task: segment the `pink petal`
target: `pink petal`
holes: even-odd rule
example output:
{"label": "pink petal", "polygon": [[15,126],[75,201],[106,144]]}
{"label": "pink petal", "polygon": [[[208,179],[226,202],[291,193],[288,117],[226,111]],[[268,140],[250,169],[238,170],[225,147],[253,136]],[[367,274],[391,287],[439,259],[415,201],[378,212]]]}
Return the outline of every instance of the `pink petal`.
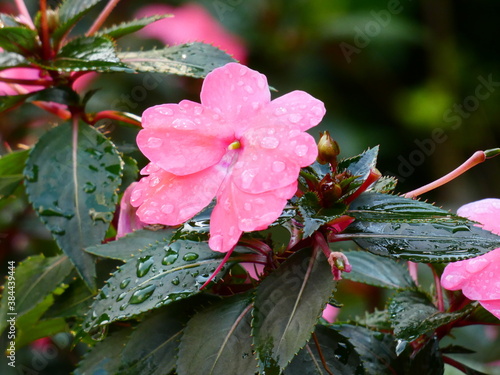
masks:
{"label": "pink petal", "polygon": [[461,207],[457,211],[458,215],[465,217],[483,224],[482,228],[490,231],[496,234],[500,235],[500,199],[489,198],[469,203]]}
{"label": "pink petal", "polygon": [[270,93],[266,76],[243,65],[235,63],[229,63],[222,67],[216,69],[207,75],[204,81],[201,92],[201,100],[202,104],[210,108],[224,117],[241,134],[248,126],[253,125],[252,118],[266,105],[270,102]]}
{"label": "pink petal", "polygon": [[296,127],[304,131],[319,124],[323,118],[326,112],[323,102],[315,98],[303,91],[294,91],[273,100],[264,110],[262,114],[271,119],[274,124],[285,125]]}
{"label": "pink petal", "polygon": [[499,319],[500,319],[500,300],[496,299],[498,300],[480,301],[478,302],[487,310],[492,314]]}
{"label": "pink petal", "polygon": [[238,227],[243,231],[249,232],[253,231],[266,229],[271,224],[280,216],[287,203],[287,200],[293,196],[297,190],[297,181],[286,187],[268,192],[257,194],[252,194],[246,193],[238,189],[239,188],[232,183],[232,207],[235,212],[239,222]]}
{"label": "pink petal", "polygon": [[241,39],[225,30],[221,24],[203,7],[195,3],[188,3],[180,7],[176,8],[160,4],[155,4],[144,7],[139,10],[137,17],[144,17],[159,14],[174,14],[174,18],[167,18],[156,22],[143,28],[139,33],[144,36],[159,39],[166,45],[187,43],[196,41],[209,43],[214,45],[234,56],[239,61],[245,61],[247,53],[243,42]]}
{"label": "pink petal", "polygon": [[231,200],[230,192],[227,188],[222,190],[217,199],[217,203],[211,215],[210,222],[210,232],[209,245],[212,250],[222,252],[228,252],[232,247],[236,245],[243,231],[238,228],[238,218],[234,209]]}
{"label": "pink petal", "polygon": [[195,173],[217,164],[226,153],[228,145],[234,140],[234,133],[219,115],[197,103],[189,101],[183,101],[178,104],[168,104],[151,107],[144,112],[142,122],[144,129],[140,131],[137,137],[137,144],[146,157],[166,171],[182,176]]}
{"label": "pink petal", "polygon": [[238,188],[246,192],[256,194],[284,187],[296,181],[301,167],[308,166],[316,160],[318,152],[314,138],[310,135],[290,126],[270,124],[268,127],[252,128],[246,131],[241,140],[243,149],[233,170],[233,179]]}
{"label": "pink petal", "polygon": [[137,209],[131,205],[130,200],[133,190],[138,183],[134,182],[126,189],[122,197],[120,204],[120,208],[118,221],[117,228],[117,233],[116,238],[119,238],[135,230],[143,228],[145,225],[145,223],[141,222],[136,213]]}
{"label": "pink petal", "polygon": [[250,277],[256,280],[260,280],[260,277],[258,277],[264,273],[264,266],[263,264],[253,263],[240,263],[240,266],[244,268],[247,272]]}
{"label": "pink petal", "polygon": [[196,173],[184,176],[177,176],[160,169],[141,179],[133,191],[131,198],[131,205],[139,207],[137,214],[141,221],[151,224],[178,225],[191,218],[209,204],[215,196],[225,176],[227,170],[217,165]]}
{"label": "pink petal", "polygon": [[[35,80],[42,79],[41,74],[41,70],[37,68],[25,67],[21,68],[13,68],[2,70],[0,73],[0,77],[18,79],[31,80]],[[39,91],[45,88],[44,86],[15,84],[10,83],[0,82],[0,96],[12,95],[25,94],[33,92]],[[49,81],[51,80],[50,76],[43,78]]]}
{"label": "pink petal", "polygon": [[329,304],[327,304],[322,314],[323,320],[324,318],[327,322],[332,323],[335,321],[340,311],[340,309]]}
{"label": "pink petal", "polygon": [[490,252],[475,258],[452,263],[446,266],[441,279],[443,287],[450,290],[462,289],[462,291],[467,298],[474,300],[489,300],[500,299],[500,247]]}

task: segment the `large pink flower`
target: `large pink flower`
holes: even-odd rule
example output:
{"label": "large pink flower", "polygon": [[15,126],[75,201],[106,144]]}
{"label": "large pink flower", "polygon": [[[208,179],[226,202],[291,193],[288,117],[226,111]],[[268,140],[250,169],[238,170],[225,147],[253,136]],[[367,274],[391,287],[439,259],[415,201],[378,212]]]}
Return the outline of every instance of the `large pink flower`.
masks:
{"label": "large pink flower", "polygon": [[196,41],[210,43],[234,56],[237,60],[243,63],[246,61],[246,50],[242,40],[225,30],[221,24],[216,20],[212,16],[205,8],[198,4],[194,3],[188,3],[180,7],[176,8],[161,4],[157,4],[149,5],[140,9],[137,15],[139,17],[153,16],[159,14],[173,14],[174,18],[167,18],[156,22],[143,28],[139,33],[145,36],[157,39],[168,45],[175,44],[181,44]]}
{"label": "large pink flower", "polygon": [[137,142],[140,149],[151,162],[141,173],[150,175],[141,179],[133,191],[131,199],[132,206],[139,207],[137,213],[141,221],[152,224],[177,225],[191,218],[217,197],[217,203],[211,215],[210,236],[209,245],[213,250],[227,252],[236,244],[242,232],[264,229],[278,218],[287,202],[296,192],[298,175],[301,167],[310,165],[317,158],[317,147],[313,137],[304,131],[320,123],[325,113],[324,104],[303,91],[295,91],[271,101],[266,76],[237,63],[230,63],[211,72],[204,81],[201,93],[201,104],[185,100],[177,104],[165,104],[146,109],[142,119],[144,129],[139,132]]}
{"label": "large pink flower", "polygon": [[[478,300],[484,308],[500,319],[500,247],[490,252],[478,257],[467,260],[452,263],[447,265],[441,278],[442,286],[447,289],[452,290],[457,290],[462,289],[463,294],[468,298],[474,300]],[[500,235],[500,199],[485,199],[464,205],[458,211],[459,215],[481,223],[483,229],[488,230],[496,234]]]}

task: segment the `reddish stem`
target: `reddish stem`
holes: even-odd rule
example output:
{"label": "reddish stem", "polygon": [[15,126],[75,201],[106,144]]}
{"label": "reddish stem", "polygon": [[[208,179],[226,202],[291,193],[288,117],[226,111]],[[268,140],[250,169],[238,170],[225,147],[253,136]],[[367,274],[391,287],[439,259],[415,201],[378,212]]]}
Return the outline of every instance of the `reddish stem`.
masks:
{"label": "reddish stem", "polygon": [[51,49],[50,42],[49,29],[47,15],[47,7],[46,0],[40,0],[40,4],[41,26],[41,34],[42,50],[43,58],[46,60],[50,59],[51,55]]}
{"label": "reddish stem", "polygon": [[0,80],[1,82],[5,82],[11,84],[29,85],[42,86],[50,86],[54,83],[51,81],[49,81],[41,79],[36,80],[12,78],[2,77],[0,75]]}
{"label": "reddish stem", "polygon": [[439,276],[436,271],[432,266],[433,265],[429,265],[432,271],[436,290],[437,298],[437,307],[440,312],[444,312],[445,311],[443,294],[443,289],[442,289]]}
{"label": "reddish stem", "polygon": [[381,177],[381,173],[376,169],[372,169],[369,174],[367,178],[359,188],[351,195],[347,197],[344,201],[345,204],[348,204],[355,200],[358,196],[362,194],[370,185],[376,181]]}
{"label": "reddish stem", "polygon": [[113,10],[120,0],[110,0],[109,2],[95,21],[86,34],[86,36],[91,36],[96,32],[97,32],[102,25]]}
{"label": "reddish stem", "polygon": [[444,176],[430,183],[419,188],[404,194],[404,197],[410,198],[414,198],[418,196],[428,192],[445,184],[456,178],[468,170],[477,165],[485,161],[487,157],[484,151],[477,151],[467,160],[461,165],[457,168]]}
{"label": "reddish stem", "polygon": [[60,104],[56,103],[47,102],[41,101],[34,101],[31,103],[46,111],[55,115],[64,120],[67,120],[71,118],[71,112],[64,108],[64,106]]}
{"label": "reddish stem", "polygon": [[200,290],[204,289],[215,277],[222,269],[226,263],[229,259],[235,247],[232,248],[232,249],[228,251],[220,264],[216,269],[205,282],[200,288]]}
{"label": "reddish stem", "polygon": [[112,119],[138,126],[141,126],[141,122],[139,117],[135,115],[123,112],[109,110],[101,111],[93,116],[89,116],[85,119],[88,123],[93,125],[100,120],[105,119]]}
{"label": "reddish stem", "polygon": [[34,30],[35,28],[33,21],[31,17],[23,0],[15,0],[16,5],[18,9],[19,14],[23,16],[25,21],[30,28]]}

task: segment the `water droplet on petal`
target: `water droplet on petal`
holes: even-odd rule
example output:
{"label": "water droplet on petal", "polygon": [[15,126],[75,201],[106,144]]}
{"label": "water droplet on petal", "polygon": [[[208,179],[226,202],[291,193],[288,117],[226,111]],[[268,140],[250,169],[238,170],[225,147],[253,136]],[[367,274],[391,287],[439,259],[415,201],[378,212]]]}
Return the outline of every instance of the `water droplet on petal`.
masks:
{"label": "water droplet on petal", "polygon": [[195,106],[197,107],[194,107],[194,114],[197,115],[201,115],[203,112],[203,107],[199,106]]}
{"label": "water droplet on petal", "polygon": [[148,146],[148,147],[155,148],[161,147],[163,143],[162,139],[155,137],[150,137],[147,142]]}
{"label": "water droplet on petal", "polygon": [[239,72],[240,76],[244,76],[247,72],[247,69],[242,67],[243,68],[240,68]]}
{"label": "water droplet on petal", "polygon": [[172,122],[173,127],[177,129],[190,130],[196,129],[196,124],[192,121],[188,119],[177,119]]}
{"label": "water droplet on petal", "polygon": [[297,136],[301,133],[301,131],[297,129],[294,129],[289,132],[289,137],[292,138],[296,137]]}
{"label": "water droplet on petal", "polygon": [[160,182],[160,180],[158,176],[154,176],[150,179],[149,184],[150,185],[148,186],[153,187],[157,186]]}
{"label": "water droplet on petal", "polygon": [[174,112],[173,111],[171,108],[158,108],[157,112],[158,111],[161,114],[170,116],[173,115]]}
{"label": "water droplet on petal", "polygon": [[294,113],[295,114],[290,114],[288,117],[289,121],[295,124],[302,120],[302,115]]}
{"label": "water droplet on petal", "polygon": [[280,161],[274,161],[272,165],[272,170],[277,173],[284,171],[286,166],[284,162]]}
{"label": "water droplet on petal", "polygon": [[165,204],[161,206],[161,211],[166,214],[169,214],[173,212],[174,210],[174,206],[171,204]]}
{"label": "water droplet on petal", "polygon": [[251,203],[246,202],[244,205],[244,209],[247,211],[251,211],[252,207]]}
{"label": "water droplet on petal", "polygon": [[248,85],[244,87],[245,91],[250,94],[254,93],[254,89],[250,86]]}
{"label": "water droplet on petal", "polygon": [[155,285],[151,284],[135,291],[130,298],[129,303],[132,304],[138,304],[142,303],[148,299],[153,294],[156,287]]}
{"label": "water droplet on petal", "polygon": [[257,85],[260,89],[264,89],[266,85],[265,79],[261,76],[260,75],[257,79]]}
{"label": "water droplet on petal", "polygon": [[242,86],[246,83],[242,80],[239,80],[237,83],[237,85],[241,87]]}
{"label": "water droplet on petal", "polygon": [[471,259],[467,261],[465,269],[469,272],[472,273],[476,273],[481,271],[491,263],[488,259],[479,257],[480,258],[477,258]]}
{"label": "water droplet on petal", "polygon": [[134,189],[131,195],[130,201],[133,203],[140,199],[142,196],[142,189]]}
{"label": "water droplet on petal", "polygon": [[298,145],[295,149],[295,153],[300,157],[301,157],[307,154],[308,150],[308,147],[305,145]]}
{"label": "water droplet on petal", "polygon": [[255,172],[252,170],[245,170],[241,175],[242,183],[242,187],[245,189],[249,188],[255,176]]}
{"label": "water droplet on petal", "polygon": [[211,236],[209,242],[211,248],[215,251],[219,251],[222,249],[223,239],[222,235],[213,235],[215,236]]}
{"label": "water droplet on petal", "polygon": [[253,109],[256,110],[260,107],[260,103],[258,102],[252,102],[252,104],[251,104]]}
{"label": "water droplet on petal", "polygon": [[315,107],[311,108],[311,112],[316,116],[320,116],[323,115],[323,111],[320,107],[316,106],[313,106]]}
{"label": "water droplet on petal", "polygon": [[273,149],[277,148],[279,144],[279,140],[277,138],[273,137],[264,137],[261,141],[260,143],[261,147],[268,149]]}
{"label": "water droplet on petal", "polygon": [[287,113],[287,109],[283,107],[279,107],[274,110],[274,114],[277,116],[279,116],[283,115]]}
{"label": "water droplet on petal", "polygon": [[465,275],[459,274],[451,273],[447,275],[446,275],[443,281],[443,286],[447,289],[449,289],[454,290],[459,289],[462,284],[466,279]]}

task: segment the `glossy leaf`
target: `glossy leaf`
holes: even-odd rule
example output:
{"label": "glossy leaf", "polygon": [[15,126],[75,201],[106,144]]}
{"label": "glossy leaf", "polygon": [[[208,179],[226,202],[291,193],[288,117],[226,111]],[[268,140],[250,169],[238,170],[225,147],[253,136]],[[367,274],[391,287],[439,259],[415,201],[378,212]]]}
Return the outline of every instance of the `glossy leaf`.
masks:
{"label": "glossy leaf", "polygon": [[0,157],[0,199],[13,193],[13,192],[24,178],[23,171],[29,152],[28,150],[20,150],[4,155]]}
{"label": "glossy leaf", "polygon": [[419,375],[423,374],[430,375],[442,375],[444,372],[444,364],[440,349],[439,348],[439,341],[436,337],[432,337],[418,352],[412,359],[409,367],[410,369],[407,375]]}
{"label": "glossy leaf", "polygon": [[[175,242],[165,241],[157,242],[139,252],[116,271],[101,290],[93,304],[85,322],[84,329],[89,330],[94,327],[107,324],[116,320],[122,320],[191,296],[200,292],[199,288],[203,284],[222,261],[224,254],[212,251],[205,242],[201,243],[192,241],[179,240]],[[217,276],[222,277],[223,271]]]}
{"label": "glossy leaf", "polygon": [[248,295],[240,295],[228,298],[206,309],[199,312],[187,323],[179,348],[177,364],[177,371],[178,375],[204,374],[208,375],[225,374],[253,375],[256,371],[257,362],[253,353],[250,321],[251,320],[252,302]]}
{"label": "glossy leaf", "polygon": [[340,216],[346,212],[346,205],[340,203],[328,208],[323,208],[320,206],[318,197],[315,193],[307,192],[302,196],[298,202],[298,210],[300,217],[299,219],[303,225],[302,229],[304,238],[310,237],[312,235],[323,225]]}
{"label": "glossy leaf", "polygon": [[0,70],[2,69],[19,66],[24,66],[28,64],[28,61],[21,55],[16,53],[10,52],[0,51]]}
{"label": "glossy leaf", "polygon": [[361,183],[365,181],[369,174],[372,169],[376,167],[376,165],[379,148],[378,146],[367,150],[361,154],[353,157],[341,160],[338,165],[338,171],[348,170],[353,176],[358,176],[357,182],[361,184]]}
{"label": "glossy leaf", "polygon": [[317,344],[313,339],[298,353],[284,371],[284,375],[326,375],[332,373],[336,375],[363,375],[365,372],[359,356],[354,347],[349,340],[336,331],[327,326],[317,325],[314,335],[317,337]]}
{"label": "glossy leaf", "polygon": [[37,42],[38,36],[36,31],[26,27],[2,27],[0,30],[0,46],[4,51],[17,53],[25,56],[29,56],[36,52],[39,47]]}
{"label": "glossy leaf", "polygon": [[396,355],[396,350],[397,342],[393,336],[381,332],[373,331],[364,327],[344,324],[335,324],[330,327],[336,330],[343,336],[346,337],[355,348],[361,359],[366,372],[366,374],[378,374],[382,375],[399,374],[405,374],[405,371],[408,366],[408,359],[405,353],[399,356]]}
{"label": "glossy leaf", "polygon": [[471,313],[475,306],[470,305],[462,310],[451,313],[440,312],[431,301],[428,296],[421,292],[408,290],[400,292],[393,297],[390,302],[388,308],[395,336],[406,341],[411,341],[423,334],[432,331],[441,326],[466,316]]}
{"label": "glossy leaf", "polygon": [[175,232],[175,229],[167,228],[169,229],[159,230],[157,231],[145,229],[132,232],[123,237],[105,244],[93,246],[85,249],[86,252],[97,256],[125,261],[136,255],[143,249],[149,246],[153,246],[160,242],[169,242]]}
{"label": "glossy leaf", "polygon": [[158,15],[147,17],[142,18],[131,21],[124,22],[114,26],[99,31],[96,35],[107,35],[115,39],[119,38],[128,34],[133,33],[140,30],[144,27],[159,20],[173,16],[168,14],[166,15]]}
{"label": "glossy leaf", "polygon": [[500,237],[476,226],[474,222],[450,213],[427,203],[402,197],[377,193],[364,193],[351,204],[347,213],[357,219],[338,238],[352,239],[362,248],[375,254],[419,262],[449,262],[472,257],[483,254],[498,247],[500,242]]}
{"label": "glossy leaf", "polygon": [[383,176],[373,183],[367,191],[371,191],[385,194],[390,193],[394,190],[396,186],[398,181],[395,177],[389,176]]}
{"label": "glossy leaf", "polygon": [[59,25],[54,32],[53,36],[56,40],[60,40],[78,21],[82,17],[94,6],[102,0],[64,0],[60,6],[58,10],[59,18]]}
{"label": "glossy leaf", "polygon": [[309,339],[319,318],[335,287],[330,267],[323,254],[319,252],[313,253],[312,249],[303,249],[292,256],[275,271],[263,280],[257,289],[252,323],[255,349],[265,371],[276,371],[284,368],[287,364]]}
{"label": "glossy leaf", "polygon": [[99,37],[81,37],[74,39],[65,45],[60,51],[56,58],[49,65],[41,65],[46,69],[62,71],[73,71],[122,72],[134,72],[120,61],[116,53],[113,41],[109,37],[103,36]]}
{"label": "glossy leaf", "polygon": [[92,290],[95,286],[95,267],[93,257],[82,249],[102,241],[113,216],[117,201],[116,190],[120,183],[122,162],[113,144],[93,127],[83,124],[74,129],[70,124],[64,124],[51,130],[42,136],[31,152],[24,172],[27,193],[37,213],[50,231],[61,249],[67,254],[84,280]]}
{"label": "glossy leaf", "polygon": [[54,302],[42,317],[45,319],[62,317],[63,318],[79,317],[85,315],[89,308],[93,300],[93,295],[89,290],[81,279],[77,279],[72,282],[64,291],[61,295],[56,296]]}
{"label": "glossy leaf", "polygon": [[235,60],[223,51],[211,45],[197,42],[191,43],[147,51],[127,52],[120,52],[118,55],[123,62],[136,71],[141,72],[151,72],[173,74],[198,78],[203,78],[212,70]]}
{"label": "glossy leaf", "polygon": [[352,267],[352,271],[348,273],[343,273],[343,278],[354,281],[370,285],[393,289],[402,289],[416,287],[410,275],[406,266],[392,259],[374,255],[364,251],[345,251],[343,252],[347,257]]}

